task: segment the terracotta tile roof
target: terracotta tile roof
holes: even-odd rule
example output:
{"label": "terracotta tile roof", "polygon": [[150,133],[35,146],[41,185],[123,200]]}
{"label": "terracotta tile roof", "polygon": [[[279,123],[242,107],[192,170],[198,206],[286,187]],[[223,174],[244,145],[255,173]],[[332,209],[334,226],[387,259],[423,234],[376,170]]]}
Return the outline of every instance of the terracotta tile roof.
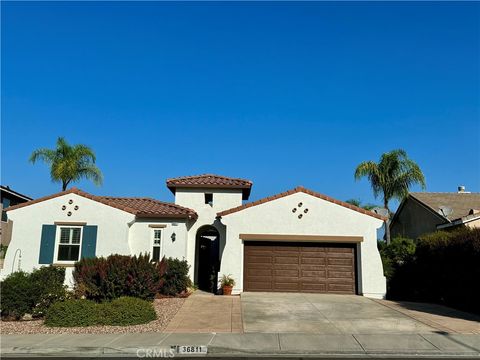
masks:
{"label": "terracotta tile roof", "polygon": [[122,197],[110,197],[93,195],[82,191],[74,187],[68,190],[48,196],[40,198],[13,206],[6,209],[6,211],[9,211],[41,202],[64,195],[72,193],[101,203],[136,215],[138,217],[165,218],[189,218],[196,219],[197,215],[194,210],[171,203],[162,202],[154,199],[148,198]]}
{"label": "terracotta tile roof", "polygon": [[332,203],[342,206],[361,213],[367,215],[374,217],[381,220],[386,221],[386,218],[373,212],[350,204],[330,197],[313,191],[300,186],[288,191],[281,193],[268,197],[249,203],[230,209],[217,213],[217,216],[224,216],[255,206],[262,204],[287,196],[300,192],[302,192]]}
{"label": "terracotta tile roof", "polygon": [[[458,219],[463,217],[469,215],[471,210],[480,210],[480,193],[460,193],[420,192],[413,192],[408,195],[413,197],[441,216],[449,220]],[[449,207],[453,212],[446,217],[440,210],[441,206]]]}
{"label": "terracotta tile roof", "polygon": [[190,176],[167,179],[166,183],[168,188],[174,193],[176,188],[195,188],[238,189],[242,189],[243,199],[247,200],[250,194],[251,188],[253,183],[251,181],[244,179],[227,177],[213,174],[204,174],[202,175]]}

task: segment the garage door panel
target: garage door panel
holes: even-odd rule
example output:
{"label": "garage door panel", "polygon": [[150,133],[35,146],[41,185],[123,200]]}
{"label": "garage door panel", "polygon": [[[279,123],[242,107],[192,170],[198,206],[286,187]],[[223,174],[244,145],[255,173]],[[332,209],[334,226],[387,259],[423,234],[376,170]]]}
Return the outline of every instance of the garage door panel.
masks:
{"label": "garage door panel", "polygon": [[329,247],[325,250],[330,253],[353,253],[354,251],[355,250],[351,247],[346,246],[342,245],[334,245]]}
{"label": "garage door panel", "polygon": [[246,291],[283,291],[355,294],[355,253],[353,244],[337,244],[295,243],[295,246],[282,243],[251,243],[245,242],[245,268],[244,287]]}
{"label": "garage door panel", "polygon": [[284,270],[280,270],[274,269],[273,274],[276,278],[283,276],[288,276],[298,278],[299,274],[299,270],[297,267],[296,269]]}
{"label": "garage door panel", "polygon": [[302,258],[300,259],[300,263],[302,266],[310,266],[308,265],[315,266],[325,266],[327,263],[327,259],[325,258]]}
{"label": "garage door panel", "polygon": [[314,279],[319,278],[326,278],[326,270],[320,271],[318,271],[304,270],[302,268],[301,273],[301,277],[306,278],[306,277],[310,277]]}
{"label": "garage door panel", "polygon": [[274,262],[276,264],[298,264],[299,260],[298,261],[298,256],[276,256]]}
{"label": "garage door panel", "polygon": [[300,287],[300,291],[305,292],[311,292],[326,293],[327,291],[327,284],[325,283],[315,283],[305,282],[301,282]]}
{"label": "garage door panel", "polygon": [[353,273],[350,271],[344,271],[328,270],[327,273],[328,278],[343,278],[352,279],[353,275],[352,277]]}
{"label": "garage door panel", "polygon": [[311,271],[319,271],[327,269],[325,264],[317,264],[313,265],[307,264],[301,264],[300,266],[302,270]]}
{"label": "garage door panel", "polygon": [[268,268],[267,269],[263,269],[259,268],[260,269],[254,268],[248,268],[246,271],[247,276],[251,277],[258,276],[267,276],[271,277],[272,275],[272,269]]}
{"label": "garage door panel", "polygon": [[273,261],[273,257],[269,256],[263,256],[253,255],[249,255],[249,259],[250,263],[254,263],[252,264],[259,263],[259,264],[272,263]]}
{"label": "garage door panel", "polygon": [[328,266],[352,266],[353,264],[353,259],[349,258],[328,258],[327,261]]}

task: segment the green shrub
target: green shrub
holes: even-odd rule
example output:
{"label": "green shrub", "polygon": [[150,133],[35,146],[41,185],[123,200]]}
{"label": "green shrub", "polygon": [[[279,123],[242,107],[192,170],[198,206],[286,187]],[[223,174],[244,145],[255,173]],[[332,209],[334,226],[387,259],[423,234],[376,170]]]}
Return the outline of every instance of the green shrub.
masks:
{"label": "green shrub", "polygon": [[128,326],[147,323],[156,319],[156,313],[151,303],[142,299],[127,297],[122,297],[110,302],[98,303],[91,300],[81,299],[70,300],[55,303],[47,310],[45,320],[45,325],[53,327],[81,327],[97,325]]}
{"label": "green shrub", "polygon": [[128,297],[122,297],[112,301],[112,302],[100,304],[103,308],[103,319],[99,320],[105,325],[116,325],[120,326],[142,324],[147,323],[156,319],[156,313],[151,303],[143,299]]}
{"label": "green shrub", "polygon": [[35,302],[32,298],[32,284],[30,280],[30,274],[20,271],[19,272],[15,272],[7,276],[5,280],[1,282],[1,313],[2,317],[18,320],[26,314],[30,312],[34,306]]}
{"label": "green shrub", "polygon": [[64,284],[65,274],[65,268],[49,266],[47,267],[42,267],[33,271],[30,276],[30,280],[32,284],[32,296],[35,301],[35,305],[31,313],[35,316],[43,316],[47,310],[54,302],[67,300],[68,295],[67,288]]}
{"label": "green shrub", "polygon": [[384,270],[384,274],[388,280],[391,279],[396,269],[412,259],[415,253],[416,247],[414,240],[411,239],[398,237],[391,240],[390,244],[387,245],[384,241],[378,243],[381,256]]}
{"label": "green shrub", "polygon": [[14,319],[18,320],[26,314],[31,314],[34,316],[43,316],[48,307],[55,302],[65,300],[67,296],[66,288],[63,284],[65,275],[65,269],[49,266],[36,269],[31,273],[26,273],[21,271],[10,274],[1,284],[2,297],[1,306],[1,312],[3,317]]}
{"label": "green shrub", "polygon": [[55,303],[47,310],[45,318],[45,325],[53,327],[63,327],[86,326],[96,325],[100,323],[100,312],[99,305],[93,301],[82,299],[75,299]]}
{"label": "green shrub", "polygon": [[163,285],[160,290],[160,293],[166,295],[170,296],[174,296],[186,292],[191,285],[191,281],[188,275],[189,266],[186,260],[181,260],[173,258],[169,258],[165,260],[167,265],[166,271],[163,277],[164,281]]}
{"label": "green shrub", "polygon": [[77,294],[98,302],[110,300],[125,296],[137,297],[142,299],[151,300],[160,290],[163,284],[163,278],[167,265],[164,259],[158,263],[151,262],[147,253],[146,255],[132,256],[112,255],[105,258],[95,258],[83,259],[76,263],[73,274]]}
{"label": "green shrub", "polygon": [[476,285],[480,276],[480,229],[471,229],[464,227],[449,232],[441,231],[426,235],[418,239],[415,255],[396,270],[389,284],[389,291],[388,295],[390,298],[417,301],[425,301],[441,303],[468,311],[480,313],[480,286]]}

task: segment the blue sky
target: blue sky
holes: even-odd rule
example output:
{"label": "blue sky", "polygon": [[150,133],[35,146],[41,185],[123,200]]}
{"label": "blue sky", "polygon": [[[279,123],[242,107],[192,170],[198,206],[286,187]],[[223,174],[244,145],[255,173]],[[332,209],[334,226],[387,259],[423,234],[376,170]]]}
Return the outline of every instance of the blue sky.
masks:
{"label": "blue sky", "polygon": [[85,143],[95,150],[106,180],[100,189],[83,180],[76,186],[96,194],[120,196],[149,196],[168,201],[174,199],[165,186],[165,178],[211,172],[253,180],[252,200],[302,185],[340,199],[359,198],[366,202],[375,202],[367,181],[354,182],[353,171],[362,160],[377,160],[382,152],[401,147],[422,167],[427,179],[427,191],[454,191],[460,183],[472,191],[480,191],[480,3],[348,3],[344,2],[264,3],[126,3],[2,2],[1,183],[35,197],[59,191],[60,185],[51,183],[47,166],[30,164],[26,161],[34,148],[53,147],[57,136],[65,136],[71,143]]}

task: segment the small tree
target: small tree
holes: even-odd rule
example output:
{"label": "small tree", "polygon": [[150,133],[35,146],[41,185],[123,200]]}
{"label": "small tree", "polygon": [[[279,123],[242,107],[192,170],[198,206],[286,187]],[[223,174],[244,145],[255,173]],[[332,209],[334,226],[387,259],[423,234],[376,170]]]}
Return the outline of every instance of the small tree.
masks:
{"label": "small tree", "polygon": [[29,160],[34,164],[40,160],[50,165],[51,180],[54,182],[62,182],[62,191],[65,191],[70,183],[79,181],[82,178],[91,180],[97,185],[101,185],[103,180],[102,174],[95,164],[96,157],[92,149],[87,146],[79,144],[71,146],[63,137],[58,137],[55,149],[50,149],[44,148],[35,150],[31,155]]}
{"label": "small tree", "polygon": [[[426,185],[424,176],[419,166],[413,160],[409,159],[406,152],[402,149],[398,149],[382,154],[379,162],[369,161],[360,163],[356,168],[354,176],[356,180],[367,177],[372,187],[375,198],[381,195],[383,199],[383,204],[390,215],[389,202],[392,198],[400,201],[407,195],[411,186],[418,183],[424,189]],[[385,226],[385,232],[388,245],[390,242],[390,237],[389,220],[387,219]]]}

